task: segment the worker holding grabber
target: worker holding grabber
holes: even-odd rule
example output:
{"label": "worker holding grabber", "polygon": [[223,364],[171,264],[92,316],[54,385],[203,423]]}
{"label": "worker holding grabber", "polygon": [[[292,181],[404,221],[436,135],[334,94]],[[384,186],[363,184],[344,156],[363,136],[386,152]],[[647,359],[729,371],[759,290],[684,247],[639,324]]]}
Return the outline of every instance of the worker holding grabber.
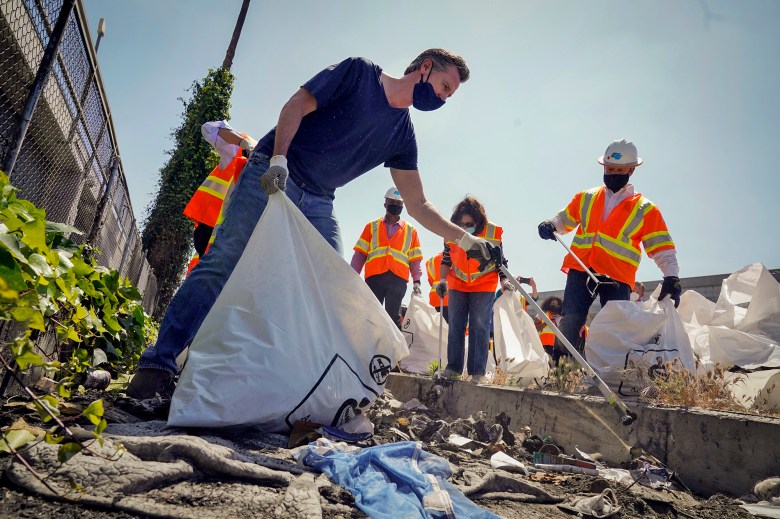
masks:
{"label": "worker holding grabber", "polygon": [[[589,308],[598,293],[602,307],[610,300],[629,300],[641,256],[640,243],[662,272],[663,280],[659,300],[669,296],[679,305],[681,290],[675,246],[659,209],[653,202],[634,190],[634,186],[628,182],[635,170],[642,162],[633,143],[624,139],[612,142],[598,162],[604,166],[603,185],[576,194],[569,204],[552,218],[539,224],[538,231],[541,238],[559,241],[568,251],[561,270],[568,275],[563,300],[563,317],[560,327],[562,334],[573,344],[578,344],[579,332],[585,322]],[[558,236],[577,228],[570,250]]]}

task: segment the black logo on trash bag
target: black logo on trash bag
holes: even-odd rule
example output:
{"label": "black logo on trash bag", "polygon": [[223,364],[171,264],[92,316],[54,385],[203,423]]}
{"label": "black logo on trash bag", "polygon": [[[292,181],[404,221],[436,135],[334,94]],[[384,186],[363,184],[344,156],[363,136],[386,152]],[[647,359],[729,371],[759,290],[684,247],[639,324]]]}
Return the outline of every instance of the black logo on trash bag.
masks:
{"label": "black logo on trash bag", "polygon": [[408,329],[410,325],[410,319],[406,319],[404,322],[403,328],[406,329]]}
{"label": "black logo on trash bag", "polygon": [[340,407],[336,413],[330,425],[334,427],[341,427],[345,423],[355,416],[355,410],[357,407],[357,400],[349,398]]}
{"label": "black logo on trash bag", "polygon": [[381,355],[376,355],[371,359],[369,370],[374,381],[379,385],[383,385],[389,375],[391,368],[392,368],[390,360],[387,356]]}

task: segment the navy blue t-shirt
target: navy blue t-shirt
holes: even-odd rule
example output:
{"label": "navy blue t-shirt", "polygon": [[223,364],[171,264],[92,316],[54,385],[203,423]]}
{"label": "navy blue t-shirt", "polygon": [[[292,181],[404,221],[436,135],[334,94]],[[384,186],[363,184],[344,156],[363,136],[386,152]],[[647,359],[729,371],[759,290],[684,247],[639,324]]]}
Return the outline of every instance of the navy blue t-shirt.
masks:
{"label": "navy blue t-shirt", "polygon": [[[408,109],[393,108],[388,103],[381,80],[381,68],[364,58],[348,58],[340,63],[326,68],[302,86],[316,98],[318,109],[304,117],[287,153],[288,167],[292,180],[309,191],[332,196],[335,190],[379,165],[406,170],[417,170],[417,148],[414,130]],[[272,156],[275,134],[275,127],[260,140],[257,149],[268,157]]]}

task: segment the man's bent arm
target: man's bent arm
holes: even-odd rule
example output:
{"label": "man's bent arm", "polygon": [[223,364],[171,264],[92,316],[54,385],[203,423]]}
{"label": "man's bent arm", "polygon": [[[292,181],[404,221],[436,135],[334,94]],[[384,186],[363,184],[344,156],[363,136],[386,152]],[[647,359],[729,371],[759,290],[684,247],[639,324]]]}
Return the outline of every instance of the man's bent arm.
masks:
{"label": "man's bent arm", "polygon": [[436,208],[425,199],[422,183],[418,170],[402,170],[390,168],[392,177],[395,185],[402,197],[408,214],[428,230],[442,237],[447,241],[457,242],[464,234],[463,230],[442,216]]}
{"label": "man's bent arm", "polygon": [[300,88],[287,102],[281,110],[276,129],[273,155],[286,155],[291,142],[298,130],[303,117],[316,110],[317,106],[316,98],[305,88]]}

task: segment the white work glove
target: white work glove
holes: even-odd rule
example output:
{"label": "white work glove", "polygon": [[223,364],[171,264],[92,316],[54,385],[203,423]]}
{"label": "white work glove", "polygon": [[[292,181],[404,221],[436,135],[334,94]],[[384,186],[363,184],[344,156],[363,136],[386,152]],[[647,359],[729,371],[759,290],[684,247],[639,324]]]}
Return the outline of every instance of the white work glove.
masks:
{"label": "white work glove", "polygon": [[502,287],[503,291],[513,291],[516,289],[515,288],[509,280],[505,280],[503,283]]}
{"label": "white work glove", "polygon": [[420,281],[415,281],[413,284],[413,293],[417,295],[421,295],[422,293],[421,289],[421,285]]}
{"label": "white work glove", "polygon": [[485,239],[477,237],[467,232],[465,232],[461,238],[455,243],[462,249],[467,252],[473,250],[479,250],[485,259],[489,259],[490,255],[487,247],[488,243]]}
{"label": "white work glove", "polygon": [[287,161],[286,157],[282,155],[275,155],[270,160],[270,166],[266,172],[260,179],[260,183],[263,190],[270,195],[275,193],[280,190],[284,191],[286,187],[286,181],[288,176]]}
{"label": "white work glove", "polygon": [[247,151],[247,153],[251,155],[257,143],[258,142],[250,137],[242,138],[239,144],[240,148]]}

